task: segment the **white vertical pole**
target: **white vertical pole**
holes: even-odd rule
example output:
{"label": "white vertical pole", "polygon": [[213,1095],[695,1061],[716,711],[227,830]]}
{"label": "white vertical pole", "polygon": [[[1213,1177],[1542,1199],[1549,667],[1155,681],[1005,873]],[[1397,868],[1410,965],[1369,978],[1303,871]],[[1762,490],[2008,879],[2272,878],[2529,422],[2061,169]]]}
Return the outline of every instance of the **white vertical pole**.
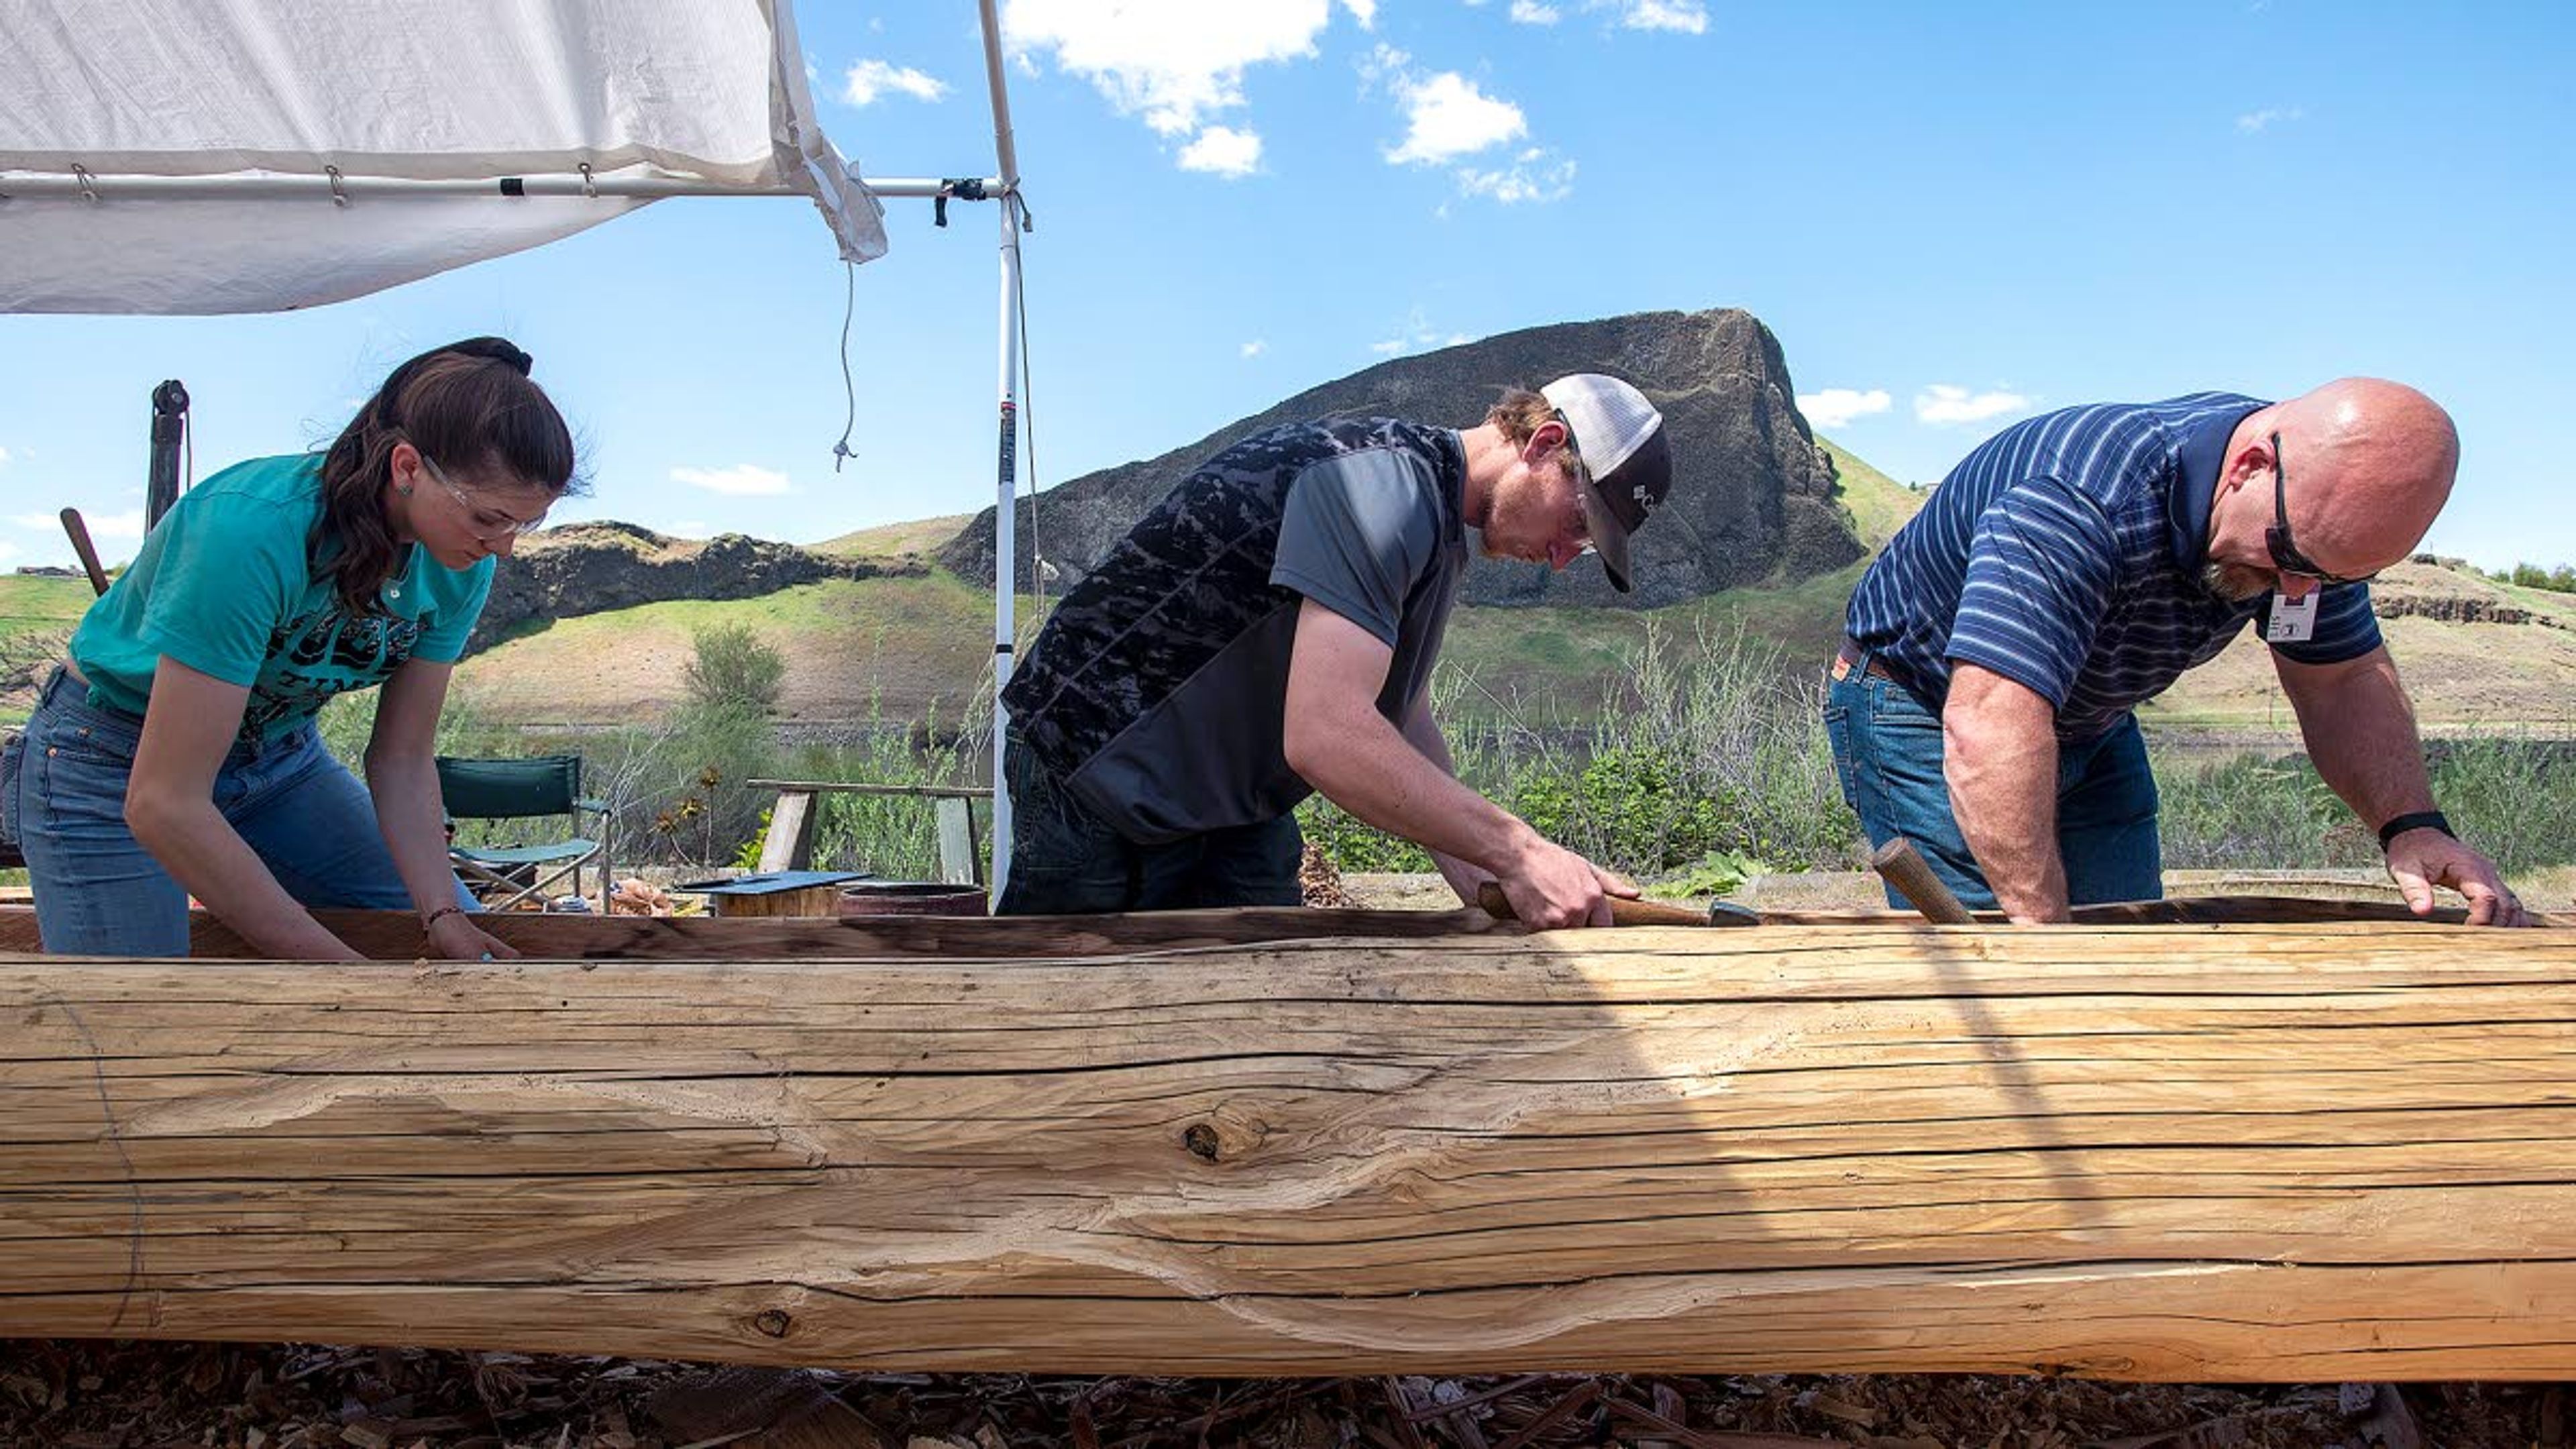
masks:
{"label": "white vertical pole", "polygon": [[1015,511],[1019,373],[1018,324],[1021,300],[1019,176],[1008,105],[996,0],[980,0],[979,7],[985,49],[1000,182],[1000,339],[997,504],[995,551],[995,628],[992,777],[993,853],[991,900],[998,902],[1009,875],[1012,823],[1004,760],[1008,715],[999,695],[1011,676],[1015,641]]}

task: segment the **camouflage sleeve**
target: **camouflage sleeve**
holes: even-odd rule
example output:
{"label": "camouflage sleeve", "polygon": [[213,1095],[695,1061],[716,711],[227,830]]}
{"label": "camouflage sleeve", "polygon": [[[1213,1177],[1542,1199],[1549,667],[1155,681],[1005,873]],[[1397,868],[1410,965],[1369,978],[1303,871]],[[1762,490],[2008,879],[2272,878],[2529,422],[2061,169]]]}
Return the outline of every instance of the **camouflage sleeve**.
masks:
{"label": "camouflage sleeve", "polygon": [[1405,601],[1414,581],[1436,561],[1440,518],[1431,472],[1418,456],[1393,448],[1373,448],[1336,456],[1309,467],[1294,482],[1287,494],[1270,582],[1301,593],[1364,628],[1393,649],[1398,640]]}

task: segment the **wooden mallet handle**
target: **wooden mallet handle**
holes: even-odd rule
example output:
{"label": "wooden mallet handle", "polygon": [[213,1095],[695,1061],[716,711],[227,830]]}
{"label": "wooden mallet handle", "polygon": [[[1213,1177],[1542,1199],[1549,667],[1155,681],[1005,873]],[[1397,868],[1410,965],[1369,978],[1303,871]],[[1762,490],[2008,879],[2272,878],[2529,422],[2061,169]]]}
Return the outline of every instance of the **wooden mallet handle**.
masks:
{"label": "wooden mallet handle", "polygon": [[[1705,927],[1714,924],[1707,913],[1663,902],[1612,896],[1608,898],[1612,926],[1686,926]],[[1499,920],[1518,920],[1517,915],[1498,882],[1489,880],[1479,885],[1478,906]]]}
{"label": "wooden mallet handle", "polygon": [[1975,918],[1933,871],[1910,840],[1897,835],[1873,852],[1872,865],[1885,881],[1930,921],[1943,924],[1974,924]]}
{"label": "wooden mallet handle", "polygon": [[60,511],[59,518],[96,593],[103,596],[111,584],[103,569],[82,516],[76,508],[66,507]]}

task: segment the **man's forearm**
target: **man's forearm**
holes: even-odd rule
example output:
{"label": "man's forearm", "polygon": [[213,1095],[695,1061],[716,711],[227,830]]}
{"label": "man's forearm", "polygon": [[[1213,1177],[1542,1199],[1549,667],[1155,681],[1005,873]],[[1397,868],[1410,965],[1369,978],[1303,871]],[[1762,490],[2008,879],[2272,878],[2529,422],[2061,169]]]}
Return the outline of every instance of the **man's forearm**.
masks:
{"label": "man's forearm", "polygon": [[2333,672],[2285,667],[2281,672],[2313,764],[2330,788],[2373,830],[2399,815],[2434,809],[2425,762],[2410,703],[2391,660],[2384,649]]}
{"label": "man's forearm", "polygon": [[2001,909],[2017,923],[2069,920],[2069,893],[2056,836],[2057,747],[2051,706],[2024,687],[1970,666],[1960,667],[1943,713],[1944,772],[1954,816]]}
{"label": "man's forearm", "polygon": [[[1403,726],[1401,737],[1444,773],[1455,779],[1456,768],[1444,736],[1423,700],[1417,698]],[[1426,845],[1436,868],[1463,902],[1474,903],[1481,883],[1495,878],[1494,873],[1461,856]]]}
{"label": "man's forearm", "polygon": [[1312,747],[1292,750],[1292,762],[1307,781],[1349,813],[1367,823],[1493,875],[1504,875],[1516,848],[1539,840],[1534,829],[1460,782],[1406,739],[1392,724],[1371,709],[1320,724]]}

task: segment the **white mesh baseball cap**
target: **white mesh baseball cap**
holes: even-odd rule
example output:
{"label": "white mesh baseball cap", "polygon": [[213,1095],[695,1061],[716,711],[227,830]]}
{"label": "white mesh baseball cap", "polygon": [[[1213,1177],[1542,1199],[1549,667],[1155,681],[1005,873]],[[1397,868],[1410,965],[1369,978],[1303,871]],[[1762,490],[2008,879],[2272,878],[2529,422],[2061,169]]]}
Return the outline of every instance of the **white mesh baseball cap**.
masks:
{"label": "white mesh baseball cap", "polygon": [[1591,543],[1614,590],[1631,592],[1630,536],[1669,492],[1671,478],[1669,446],[1660,414],[1636,387],[1607,375],[1587,373],[1565,376],[1543,387],[1540,392],[1565,420],[1590,483],[1583,497]]}

